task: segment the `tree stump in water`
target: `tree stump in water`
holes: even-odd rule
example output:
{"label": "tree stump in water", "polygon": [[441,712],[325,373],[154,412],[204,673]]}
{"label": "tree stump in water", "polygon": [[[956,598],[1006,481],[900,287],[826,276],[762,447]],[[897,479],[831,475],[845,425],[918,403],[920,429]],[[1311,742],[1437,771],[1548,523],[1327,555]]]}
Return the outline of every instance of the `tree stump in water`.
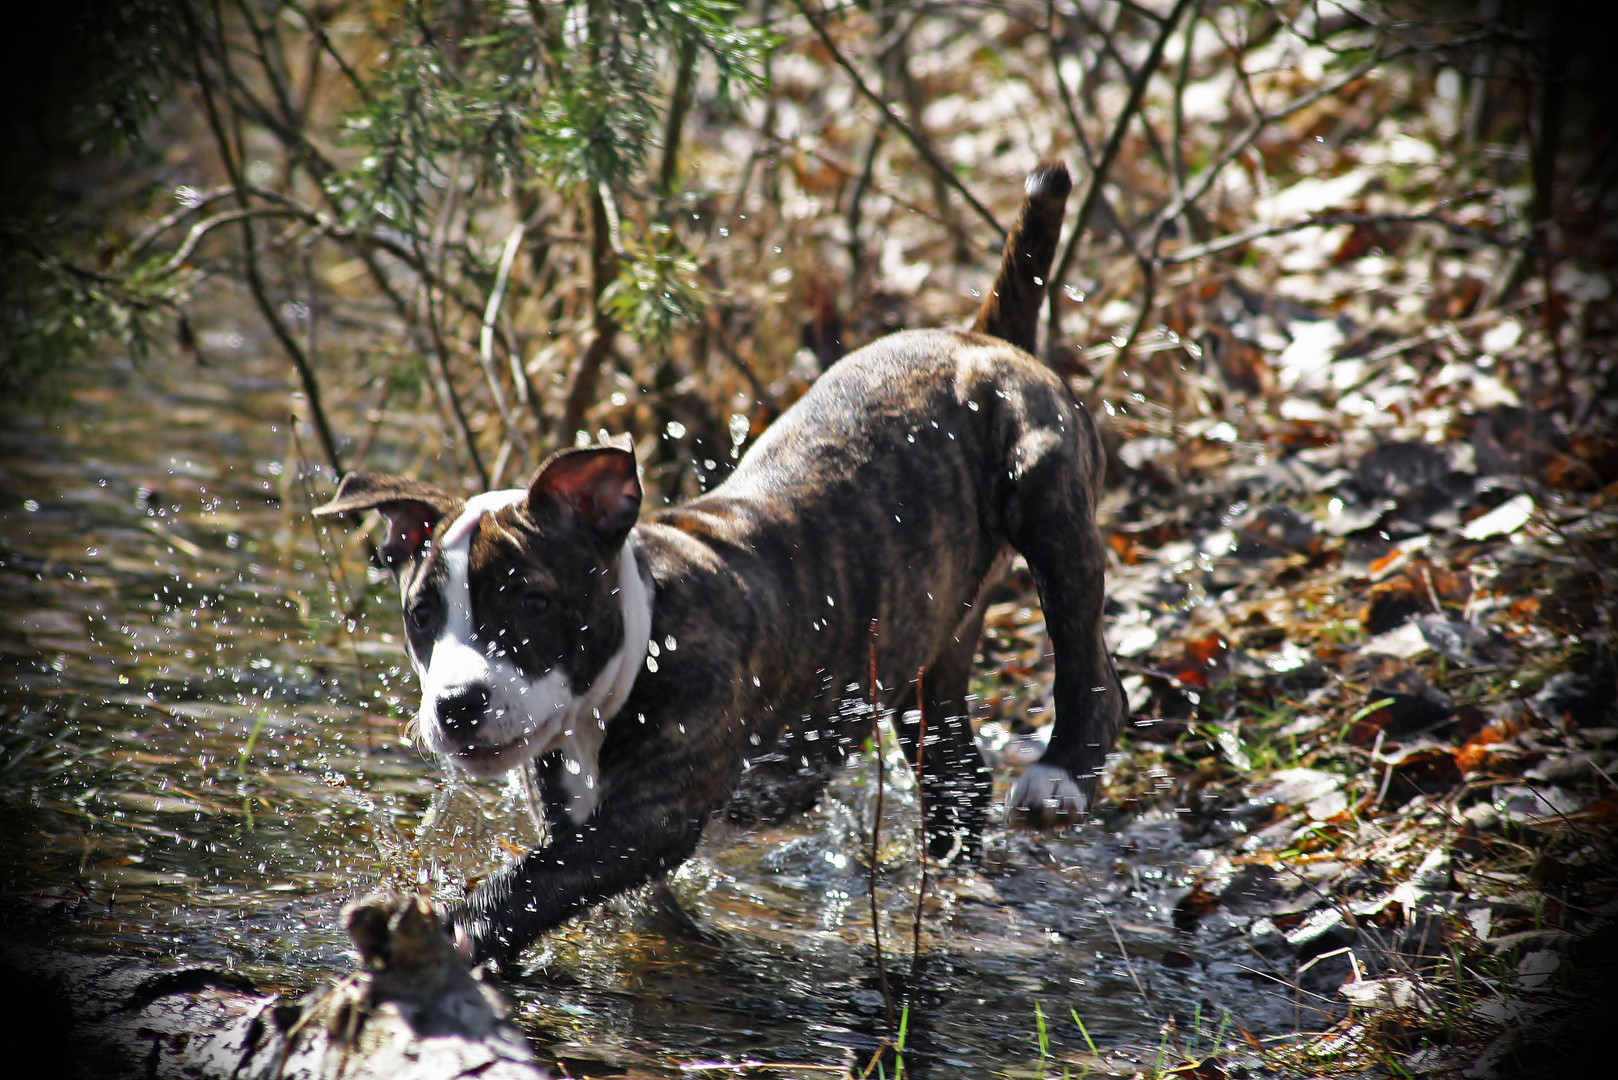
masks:
{"label": "tree stump in water", "polygon": [[194,1080],[439,1080],[465,1076],[489,1080],[547,1080],[554,1075],[540,1067],[524,1036],[505,1019],[506,1005],[494,989],[474,979],[424,899],[377,894],[345,909],[346,926],[361,956],[363,969],[292,1000],[260,994],[241,976],[208,968],[160,969],[144,961],[57,953],[33,947],[8,947],[0,952],[0,978],[10,999],[4,1010],[18,1037],[52,1057],[49,1075],[86,1077],[185,1077]]}

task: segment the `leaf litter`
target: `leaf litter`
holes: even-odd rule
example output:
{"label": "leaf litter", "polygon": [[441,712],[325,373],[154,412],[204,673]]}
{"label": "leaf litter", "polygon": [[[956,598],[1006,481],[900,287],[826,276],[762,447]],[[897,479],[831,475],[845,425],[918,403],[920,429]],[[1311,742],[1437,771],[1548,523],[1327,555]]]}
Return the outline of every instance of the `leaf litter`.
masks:
{"label": "leaf litter", "polygon": [[[1555,343],[1517,312],[1472,315],[1462,278],[1430,281],[1430,302],[1418,308],[1324,266],[1300,270],[1266,259],[1276,289],[1257,289],[1247,270],[1186,283],[1167,331],[1207,345],[1178,355],[1218,390],[1192,403],[1154,401],[1145,357],[1133,392],[1104,402],[1120,492],[1109,499],[1109,639],[1130,699],[1132,723],[1103,783],[1103,801],[1121,813],[1171,806],[1186,834],[1217,852],[1174,909],[1187,953],[1231,933],[1244,935],[1258,958],[1251,977],[1288,985],[1315,1010],[1324,1033],[1268,1043],[1250,1059],[1281,1072],[1389,1067],[1410,1075],[1512,1075],[1558,1034],[1589,1020],[1581,994],[1611,961],[1612,918],[1618,911],[1618,711],[1612,638],[1618,541],[1618,466],[1608,409],[1580,433],[1519,398],[1494,371],[1502,353],[1531,381],[1551,367]],[[1017,703],[1048,701],[1050,671],[1038,609],[1013,601],[989,613],[1001,680]],[[1420,237],[1404,236],[1404,264],[1442,261]],[[1006,709],[1008,691],[989,691],[989,716]],[[1352,234],[1328,264],[1355,259]],[[1018,708],[1037,729],[1050,714]]]}

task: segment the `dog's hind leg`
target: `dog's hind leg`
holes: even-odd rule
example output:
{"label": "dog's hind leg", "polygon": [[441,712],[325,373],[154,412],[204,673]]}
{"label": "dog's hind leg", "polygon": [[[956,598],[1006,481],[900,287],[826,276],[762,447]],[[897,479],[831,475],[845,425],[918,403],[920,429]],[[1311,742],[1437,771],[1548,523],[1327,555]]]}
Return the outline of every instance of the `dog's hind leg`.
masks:
{"label": "dog's hind leg", "polygon": [[1042,827],[1083,821],[1092,803],[1099,774],[1125,715],[1127,705],[1103,635],[1105,549],[1093,519],[1101,450],[1088,417],[1070,400],[1057,406],[1066,415],[1057,426],[1066,438],[1052,438],[1051,426],[1032,428],[1019,443],[1013,489],[1007,510],[1007,534],[1028,564],[1037,585],[1055,660],[1055,719],[1050,742],[1039,762],[1030,765],[1011,787],[1006,802],[1008,821]]}
{"label": "dog's hind leg", "polygon": [[[923,764],[920,780],[929,854],[936,860],[973,859],[978,855],[993,778],[976,745],[970,723],[967,695],[972,663],[982,628],[982,608],[978,605],[956,630],[950,642],[922,674],[921,704],[925,725]],[[908,761],[915,763],[918,725],[910,722],[895,725]]]}

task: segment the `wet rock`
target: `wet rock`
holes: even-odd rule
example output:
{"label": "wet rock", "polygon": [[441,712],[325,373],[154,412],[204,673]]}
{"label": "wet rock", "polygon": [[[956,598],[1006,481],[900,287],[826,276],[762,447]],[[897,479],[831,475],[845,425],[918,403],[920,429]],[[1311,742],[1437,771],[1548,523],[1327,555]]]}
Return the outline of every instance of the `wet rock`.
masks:
{"label": "wet rock", "polygon": [[1453,569],[1428,557],[1412,554],[1422,548],[1413,546],[1411,542],[1375,559],[1369,566],[1377,580],[1371,588],[1361,622],[1372,635],[1383,635],[1415,615],[1460,613],[1472,595],[1473,583],[1468,571]]}
{"label": "wet rock", "polygon": [[1479,541],[1499,536],[1506,536],[1517,532],[1529,521],[1535,510],[1534,500],[1528,494],[1518,494],[1500,505],[1484,513],[1469,518],[1460,532],[1465,539]]}
{"label": "wet rock", "polygon": [[1197,933],[1202,941],[1210,943],[1218,943],[1246,937],[1252,921],[1251,916],[1239,914],[1221,908],[1201,918],[1197,924]]}
{"label": "wet rock", "polygon": [[456,950],[429,903],[419,896],[401,897],[379,892],[347,906],[344,911],[345,924],[370,978],[366,989],[371,1006],[392,1001],[407,1011],[411,1025],[425,1034],[458,1033],[476,1038],[488,1036],[506,1009],[497,992],[472,977],[467,963]]}
{"label": "wet rock", "polygon": [[1531,708],[1543,719],[1553,724],[1569,722],[1581,728],[1606,723],[1612,718],[1615,704],[1618,700],[1618,686],[1611,657],[1603,653],[1594,657],[1578,670],[1570,671],[1552,677],[1530,701]]}
{"label": "wet rock", "polygon": [[545,1080],[552,1075],[539,1067],[524,1036],[503,1019],[504,1007],[495,991],[473,980],[427,903],[417,898],[372,897],[349,910],[349,926],[364,963],[362,972],[325,984],[296,1001],[257,993],[248,981],[232,973],[205,968],[159,969],[139,959],[73,955],[12,946],[0,953],[0,979],[26,985],[56,1031],[49,1049],[60,1056],[46,1075],[189,1077],[198,1080],[433,1080],[474,1075],[489,1080]]}
{"label": "wet rock", "polygon": [[1427,443],[1409,442],[1390,442],[1377,447],[1359,461],[1354,469],[1354,481],[1359,493],[1367,499],[1388,498],[1402,499],[1421,494],[1442,486],[1451,470],[1448,456],[1440,449]]}
{"label": "wet rock", "polygon": [[1253,921],[1248,932],[1249,944],[1262,955],[1272,960],[1292,955],[1293,947],[1274,921],[1268,917],[1260,917]]}
{"label": "wet rock", "polygon": [[1240,913],[1249,913],[1268,910],[1285,892],[1278,880],[1278,872],[1272,867],[1261,864],[1253,864],[1244,867],[1231,879],[1221,896],[1221,902],[1230,910]]}
{"label": "wet rock", "polygon": [[1375,636],[1386,634],[1429,606],[1427,598],[1405,578],[1401,577],[1391,581],[1378,583],[1372,588],[1362,621],[1368,633]]}
{"label": "wet rock", "polygon": [[1286,932],[1286,940],[1297,952],[1301,960],[1305,960],[1318,956],[1326,952],[1352,945],[1357,938],[1359,932],[1348,924],[1341,912],[1334,908],[1327,908],[1315,912],[1294,928]]}
{"label": "wet rock", "polygon": [[1383,525],[1384,531],[1409,535],[1434,527],[1448,527],[1458,522],[1458,507],[1473,497],[1473,479],[1469,474],[1456,470],[1448,453],[1432,444],[1417,442],[1393,442],[1377,447],[1355,466],[1354,486],[1366,504],[1393,502],[1393,506]]}
{"label": "wet rock", "polygon": [[1368,745],[1374,742],[1378,733],[1387,738],[1403,737],[1436,725],[1454,715],[1456,710],[1453,698],[1431,685],[1417,668],[1407,668],[1394,675],[1374,682],[1365,703],[1386,702],[1381,707],[1361,718],[1350,731],[1349,740],[1357,745]]}
{"label": "wet rock", "polygon": [[1452,869],[1450,856],[1443,847],[1435,847],[1427,853],[1410,878],[1410,883],[1421,890],[1446,890],[1452,887]]}
{"label": "wet rock", "polygon": [[1307,768],[1291,768],[1279,770],[1272,775],[1271,783],[1253,797],[1257,800],[1263,800],[1272,805],[1302,806],[1340,787],[1344,781],[1343,776]]}
{"label": "wet rock", "polygon": [[1367,503],[1338,501],[1324,519],[1321,526],[1322,531],[1330,536],[1345,537],[1371,529],[1391,510],[1397,505],[1396,500],[1382,499]]}
{"label": "wet rock", "polygon": [[1401,747],[1393,754],[1384,754],[1382,761],[1390,770],[1388,786],[1381,805],[1385,808],[1397,806],[1413,796],[1425,796],[1448,791],[1461,780],[1462,774],[1457,764],[1453,747],[1425,738]]}
{"label": "wet rock", "polygon": [[1237,559],[1259,559],[1299,553],[1311,553],[1320,547],[1316,527],[1312,520],[1285,505],[1266,505],[1255,512],[1241,525],[1234,552]]}
{"label": "wet rock", "polygon": [[1297,985],[1305,992],[1323,997],[1332,997],[1354,974],[1353,964],[1345,951],[1320,956],[1300,966],[1296,976]]}
{"label": "wet rock", "polygon": [[1477,414],[1473,425],[1471,443],[1478,472],[1483,475],[1498,474],[1527,475],[1536,473],[1561,450],[1565,440],[1545,413],[1516,406],[1503,406]]}
{"label": "wet rock", "polygon": [[1486,633],[1470,623],[1435,614],[1426,614],[1416,620],[1423,639],[1436,651],[1452,662],[1467,667],[1479,667],[1510,662],[1514,652],[1498,630]]}
{"label": "wet rock", "polygon": [[1553,754],[1523,773],[1523,778],[1550,784],[1573,785],[1586,780],[1593,781],[1598,779],[1604,774],[1610,776],[1618,766],[1618,756],[1609,751],[1581,750],[1570,752]]}
{"label": "wet rock", "polygon": [[1176,902],[1172,915],[1173,925],[1180,931],[1188,933],[1196,929],[1199,920],[1205,915],[1212,913],[1220,903],[1220,897],[1199,886],[1186,893]]}
{"label": "wet rock", "polygon": [[1589,800],[1578,793],[1552,785],[1514,785],[1497,786],[1493,793],[1493,806],[1503,819],[1515,824],[1542,825],[1564,820],[1584,807]]}
{"label": "wet rock", "polygon": [[1405,622],[1393,629],[1376,635],[1367,641],[1362,648],[1362,656],[1388,657],[1401,660],[1412,660],[1431,651],[1431,647],[1423,636],[1419,626],[1412,622]]}

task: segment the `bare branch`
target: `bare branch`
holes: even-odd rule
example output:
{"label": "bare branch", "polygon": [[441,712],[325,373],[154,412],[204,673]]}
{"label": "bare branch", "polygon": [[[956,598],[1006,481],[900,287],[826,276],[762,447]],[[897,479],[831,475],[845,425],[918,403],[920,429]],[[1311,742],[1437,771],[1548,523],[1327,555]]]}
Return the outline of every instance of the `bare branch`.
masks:
{"label": "bare branch", "polygon": [[118,256],[117,265],[124,265],[136,258],[168,230],[175,227],[213,203],[232,196],[235,190],[231,185],[197,193],[189,203],[151,223]]}
{"label": "bare branch", "polygon": [[1210,189],[1222,170],[1244,152],[1253,143],[1266,127],[1299,111],[1336,92],[1392,59],[1413,51],[1410,46],[1401,46],[1385,53],[1378,52],[1335,80],[1299,96],[1273,112],[1259,115],[1248,128],[1199,174],[1192,184],[1158,214],[1159,223],[1170,220],[1184,212],[1185,207],[1196,201]]}
{"label": "bare branch", "polygon": [[[496,322],[506,290],[513,263],[520,248],[525,231],[524,225],[519,222],[511,231],[504,245],[496,277],[484,314],[480,335],[478,356],[489,386],[490,392],[507,432],[507,441],[516,444],[517,449],[526,452],[526,441],[501,388],[493,354]],[[521,376],[521,362],[512,364],[514,376]],[[520,396],[524,382],[519,378],[516,384]]]}
{"label": "bare branch", "polygon": [[[256,240],[252,226],[252,214],[245,213],[239,218],[244,240],[244,265],[249,289],[260,312],[296,370],[309,406],[311,422],[315,427],[330,466],[339,476],[345,471],[335,438],[324,411],[319,386],[308,357],[292,336],[269,299],[259,272]],[[209,127],[239,204],[244,212],[252,210],[238,155],[241,142],[239,131],[234,142],[226,131],[216,103],[212,81],[208,75],[204,58],[205,45],[202,33],[189,6],[181,5],[180,10],[192,48],[192,60]],[[215,15],[219,62],[224,66],[229,80],[228,55],[216,5]]]}
{"label": "bare branch", "polygon": [[1123,138],[1143,98],[1147,83],[1155,72],[1181,14],[1194,0],[1178,0],[1169,16],[1163,21],[1146,58],[1136,73],[1126,102],[1115,122],[1111,135],[1092,174],[1062,257],[1048,286],[1047,342],[1053,344],[1060,339],[1060,306],[1061,286],[1071,265],[1080,240],[1099,201],[1102,187],[1122,145]]}
{"label": "bare branch", "polygon": [[162,277],[174,273],[189,259],[200,242],[209,232],[221,226],[253,218],[272,217],[303,219],[303,215],[287,207],[255,207],[242,210],[228,211],[200,221],[193,225],[182,243],[165,263],[155,271],[155,276]]}
{"label": "bare branch", "polygon": [[902,134],[928,166],[969,205],[988,226],[1003,239],[1006,233],[992,214],[958,179],[951,168],[938,157],[927,141],[908,125],[866,82],[838,48],[821,21],[811,11],[806,0],[792,0],[814,29],[835,60],[851,77],[860,93],[875,105],[886,121]]}
{"label": "bare branch", "polygon": [[1453,222],[1432,211],[1418,213],[1398,214],[1343,213],[1323,214],[1279,225],[1259,226],[1161,256],[1158,261],[1166,265],[1178,265],[1245,245],[1256,240],[1311,228],[1344,225],[1378,225],[1429,224],[1438,226],[1453,234],[1494,246],[1532,251],[1536,247],[1531,239],[1505,236]]}
{"label": "bare branch", "polygon": [[1054,80],[1070,126],[1079,145],[1087,172],[1093,175],[1096,169],[1094,154],[1087,135],[1079,118],[1071,92],[1061,72],[1061,61],[1055,35],[1055,0],[1046,0],[1046,21],[1043,31],[1046,38],[1048,54]]}
{"label": "bare branch", "polygon": [[363,104],[369,106],[372,100],[368,90],[363,81],[334,46],[325,30],[324,22],[314,18],[298,4],[290,0],[286,0],[286,6],[301,19],[322,50],[333,59]]}

